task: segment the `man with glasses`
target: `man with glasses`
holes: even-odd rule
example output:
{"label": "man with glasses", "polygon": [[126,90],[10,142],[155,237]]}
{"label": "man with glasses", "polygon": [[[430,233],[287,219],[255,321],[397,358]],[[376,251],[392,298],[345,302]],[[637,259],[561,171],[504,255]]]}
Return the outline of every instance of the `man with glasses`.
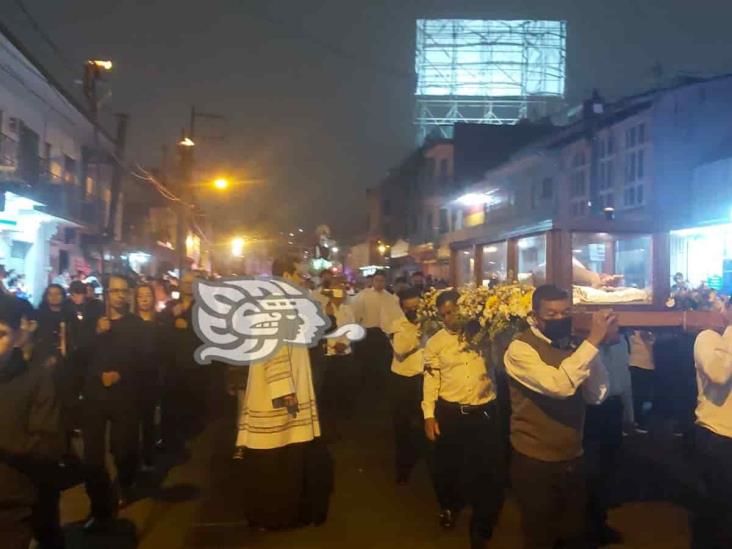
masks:
{"label": "man with glasses", "polygon": [[[86,489],[91,501],[91,517],[83,527],[87,532],[106,528],[119,507],[126,505],[129,500],[136,476],[138,463],[138,424],[139,368],[145,363],[140,343],[143,339],[143,320],[129,312],[130,290],[127,279],[116,275],[111,275],[106,289],[107,313],[97,322],[97,335],[86,382],[85,399],[85,411],[82,423],[85,460],[87,467]],[[116,465],[120,494],[114,494],[105,464],[107,422],[111,423],[110,440]]]}
{"label": "man with glasses", "polygon": [[582,445],[586,403],[599,404],[606,398],[609,383],[607,373],[598,357],[599,349],[616,320],[609,310],[594,313],[590,332],[585,341],[575,348],[572,341],[571,297],[564,291],[552,285],[537,287],[534,293],[531,326],[509,345],[504,361],[509,380],[512,413],[511,418],[511,443],[512,447],[511,480],[522,514],[522,527],[525,548],[551,548],[562,542],[564,547],[585,547],[585,482]]}

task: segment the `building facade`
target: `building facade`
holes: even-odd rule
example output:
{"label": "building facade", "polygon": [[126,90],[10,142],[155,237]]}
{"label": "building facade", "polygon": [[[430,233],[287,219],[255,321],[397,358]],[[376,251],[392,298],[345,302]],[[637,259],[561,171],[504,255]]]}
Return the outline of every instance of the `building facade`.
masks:
{"label": "building facade", "polygon": [[[100,270],[104,255],[89,237],[97,234],[107,225],[111,195],[114,142],[103,130],[95,126],[76,103],[9,34],[0,33],[0,65],[5,76],[0,80],[0,207],[0,262],[10,274],[9,278],[16,282],[20,276],[26,293],[37,303],[44,288],[54,276],[65,271],[71,272]],[[122,210],[120,206],[115,225],[119,230]]]}

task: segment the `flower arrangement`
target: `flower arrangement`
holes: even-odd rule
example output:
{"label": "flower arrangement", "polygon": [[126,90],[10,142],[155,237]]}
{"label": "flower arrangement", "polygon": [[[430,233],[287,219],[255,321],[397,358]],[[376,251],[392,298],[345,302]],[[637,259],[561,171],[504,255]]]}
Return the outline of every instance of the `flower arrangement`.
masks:
{"label": "flower arrangement", "polygon": [[724,309],[724,298],[714,289],[703,284],[696,289],[685,289],[673,292],[666,302],[666,307],[671,309],[680,310],[705,310],[720,311]]}
{"label": "flower arrangement", "polygon": [[442,328],[442,323],[439,317],[436,304],[437,297],[443,290],[439,290],[435,288],[431,288],[422,295],[417,311],[418,324],[420,327],[420,332],[429,338]]}
{"label": "flower arrangement", "polygon": [[[463,326],[463,336],[468,347],[479,352],[486,352],[493,341],[500,337],[511,335],[526,328],[528,315],[531,310],[533,287],[515,283],[492,286],[493,288],[465,286],[459,289],[460,297],[458,301],[458,315]],[[441,291],[433,289],[424,294],[418,310],[418,318],[424,334],[431,335],[442,327],[436,305],[436,300]]]}

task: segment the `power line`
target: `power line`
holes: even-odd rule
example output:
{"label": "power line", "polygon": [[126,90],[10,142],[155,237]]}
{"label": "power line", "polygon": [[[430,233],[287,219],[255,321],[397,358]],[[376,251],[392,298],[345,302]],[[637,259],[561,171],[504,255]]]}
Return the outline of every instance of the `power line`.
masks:
{"label": "power line", "polygon": [[337,45],[328,42],[308,32],[301,28],[293,26],[268,14],[261,12],[250,7],[243,6],[246,11],[252,16],[273,26],[279,27],[287,31],[290,36],[297,39],[309,42],[321,48],[338,57],[342,57],[359,65],[363,68],[377,72],[395,78],[412,81],[415,75],[397,68],[381,64],[348,51]]}
{"label": "power line", "polygon": [[46,43],[59,57],[64,63],[67,69],[71,70],[73,74],[75,70],[71,68],[74,64],[71,60],[68,59],[61,49],[43,29],[34,17],[25,6],[22,0],[15,0],[15,3],[27,19],[32,27]]}

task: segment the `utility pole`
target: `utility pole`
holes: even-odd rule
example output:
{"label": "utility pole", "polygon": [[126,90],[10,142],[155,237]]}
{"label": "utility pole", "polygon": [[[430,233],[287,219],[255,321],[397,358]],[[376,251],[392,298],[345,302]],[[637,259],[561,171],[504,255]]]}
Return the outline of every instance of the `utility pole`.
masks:
{"label": "utility pole", "polygon": [[[113,65],[111,61],[93,60],[89,60],[84,64],[83,86],[84,94],[87,99],[93,126],[94,138],[94,153],[92,156],[98,163],[101,156],[101,148],[99,142],[99,126],[98,115],[100,102],[97,91],[97,82],[103,78],[103,71],[110,71]],[[105,272],[105,258],[104,243],[106,236],[106,229],[102,220],[99,226],[101,233],[99,240],[100,266],[102,276]],[[115,167],[118,168],[118,162],[115,162]]]}
{"label": "utility pole", "polygon": [[106,226],[105,235],[108,240],[114,240],[115,235],[117,212],[118,211],[123,171],[122,161],[126,145],[126,139],[129,117],[127,114],[117,114],[117,130],[115,142],[115,152],[116,156],[113,177],[111,184],[111,192],[108,221]]}
{"label": "utility pole", "polygon": [[192,185],[194,141],[183,130],[182,137],[178,145],[179,158],[180,196],[177,242],[179,261],[179,277],[182,277],[183,273],[187,266],[187,238],[189,230],[192,198]]}

